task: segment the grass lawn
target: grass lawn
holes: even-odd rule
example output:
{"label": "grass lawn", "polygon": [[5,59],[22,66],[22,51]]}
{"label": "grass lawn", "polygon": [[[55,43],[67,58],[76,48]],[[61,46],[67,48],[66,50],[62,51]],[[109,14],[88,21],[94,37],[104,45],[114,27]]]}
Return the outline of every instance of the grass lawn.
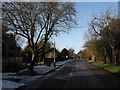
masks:
{"label": "grass lawn", "polygon": [[91,63],[95,63],[94,62],[93,60],[87,60],[87,62]]}
{"label": "grass lawn", "polygon": [[120,74],[120,66],[116,66],[109,64],[104,64],[101,62],[95,62],[91,60],[88,60],[88,62],[98,66],[100,67],[104,67],[103,68],[108,70],[114,73],[116,73]]}

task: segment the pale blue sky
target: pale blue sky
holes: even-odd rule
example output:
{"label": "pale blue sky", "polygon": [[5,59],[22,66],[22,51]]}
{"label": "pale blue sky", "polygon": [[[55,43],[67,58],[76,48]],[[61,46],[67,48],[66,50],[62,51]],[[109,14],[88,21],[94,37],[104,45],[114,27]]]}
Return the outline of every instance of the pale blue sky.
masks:
{"label": "pale blue sky", "polygon": [[63,33],[59,35],[56,37],[55,38],[56,45],[57,49],[61,51],[64,48],[68,48],[66,49],[73,48],[75,51],[75,53],[78,53],[79,50],[82,49],[83,46],[85,42],[84,35],[86,32],[88,28],[88,26],[87,25],[90,20],[92,15],[95,14],[99,13],[103,10],[105,10],[112,6],[114,6],[117,10],[118,5],[117,7],[118,3],[116,2],[77,2],[76,5],[76,7],[75,7],[78,12],[76,17],[78,22],[80,26],[84,26],[81,28],[76,28],[72,29],[70,33],[68,34],[65,33],[64,35]]}

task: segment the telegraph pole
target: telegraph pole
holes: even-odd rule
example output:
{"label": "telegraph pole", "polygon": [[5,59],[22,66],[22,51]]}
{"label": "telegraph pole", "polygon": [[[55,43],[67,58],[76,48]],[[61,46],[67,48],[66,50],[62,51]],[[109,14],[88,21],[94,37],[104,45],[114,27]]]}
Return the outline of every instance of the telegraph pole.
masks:
{"label": "telegraph pole", "polygon": [[56,55],[55,54],[55,39],[54,42],[54,67],[56,67],[55,60],[56,56],[55,58]]}

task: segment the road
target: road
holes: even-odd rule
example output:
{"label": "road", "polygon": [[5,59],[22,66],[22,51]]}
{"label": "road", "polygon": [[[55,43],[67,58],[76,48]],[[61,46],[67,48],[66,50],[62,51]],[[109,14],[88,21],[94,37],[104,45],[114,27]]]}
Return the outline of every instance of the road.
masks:
{"label": "road", "polygon": [[73,61],[65,65],[58,70],[57,70],[54,72],[48,75],[46,75],[46,76],[31,83],[24,87],[19,88],[18,90],[26,90],[36,88],[64,88],[62,89],[67,88],[120,88],[120,77],[117,76],[110,72],[106,70],[101,69],[94,65],[88,63],[84,60],[73,60]]}

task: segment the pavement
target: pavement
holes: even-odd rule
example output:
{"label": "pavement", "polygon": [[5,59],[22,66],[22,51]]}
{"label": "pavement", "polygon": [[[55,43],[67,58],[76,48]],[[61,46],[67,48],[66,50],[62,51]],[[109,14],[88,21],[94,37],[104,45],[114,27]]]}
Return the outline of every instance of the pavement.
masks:
{"label": "pavement", "polygon": [[63,88],[61,89],[68,88],[120,88],[120,77],[119,77],[116,75],[106,70],[102,69],[101,69],[98,67],[94,65],[88,63],[84,60],[73,60],[73,61],[66,64],[59,69],[58,69],[54,72],[50,74],[46,75],[42,78],[38,79],[33,82],[32,82],[27,85],[16,89],[17,90],[30,90],[44,88]]}

